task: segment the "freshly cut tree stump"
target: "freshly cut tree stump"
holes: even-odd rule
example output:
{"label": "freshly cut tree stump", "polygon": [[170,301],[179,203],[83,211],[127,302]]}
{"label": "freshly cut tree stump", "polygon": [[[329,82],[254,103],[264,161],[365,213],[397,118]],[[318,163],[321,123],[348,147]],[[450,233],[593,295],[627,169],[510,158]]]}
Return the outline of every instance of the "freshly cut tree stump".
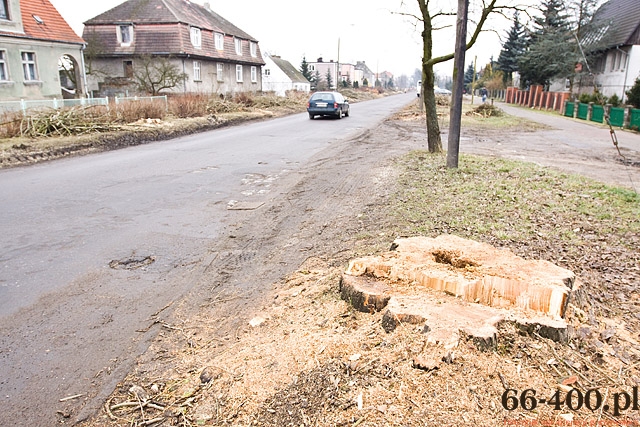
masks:
{"label": "freshly cut tree stump", "polygon": [[480,348],[492,348],[496,343],[499,325],[503,322],[513,322],[523,333],[536,334],[561,342],[567,340],[567,327],[564,317],[570,293],[575,284],[575,274],[546,261],[524,259],[507,250],[498,249],[486,244],[450,235],[443,235],[436,238],[416,237],[395,240],[390,251],[377,256],[364,257],[352,260],[341,279],[341,297],[359,311],[372,313],[385,310],[382,320],[384,331],[391,332],[402,324],[418,325],[435,343],[450,347],[456,346],[461,336],[470,339]]}

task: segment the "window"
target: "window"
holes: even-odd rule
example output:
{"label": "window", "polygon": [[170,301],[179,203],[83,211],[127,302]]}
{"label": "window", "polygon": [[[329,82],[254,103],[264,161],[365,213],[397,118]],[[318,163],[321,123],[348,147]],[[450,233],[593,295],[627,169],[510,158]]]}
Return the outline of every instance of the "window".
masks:
{"label": "window", "polygon": [[236,65],[236,81],[239,82],[243,82],[243,66],[241,65]]}
{"label": "window", "polygon": [[315,65],[311,64],[309,66],[309,70],[311,71],[315,71]]}
{"label": "window", "polygon": [[9,80],[8,75],[6,60],[6,51],[2,50],[0,50],[0,81],[5,81]]}
{"label": "window", "polygon": [[9,19],[8,0],[0,0],[0,19],[4,19],[7,20]]}
{"label": "window", "polygon": [[220,33],[214,33],[215,48],[218,50],[224,50],[224,35]]}
{"label": "window", "polygon": [[257,43],[253,42],[250,42],[250,52],[252,57],[257,57]]}
{"label": "window", "polygon": [[36,58],[34,52],[22,52],[21,57],[22,55],[22,61],[25,81],[33,81],[38,80],[37,70],[36,65]]}
{"label": "window", "polygon": [[190,36],[192,45],[196,48],[201,48],[201,32],[200,28],[192,27],[190,31]]}
{"label": "window", "polygon": [[201,62],[199,61],[194,61],[193,64],[193,77],[194,81],[201,81]]}
{"label": "window", "polygon": [[242,55],[242,40],[238,38],[234,38],[235,47],[235,51],[237,55]]}
{"label": "window", "polygon": [[224,66],[222,63],[218,63],[217,66],[217,81],[223,81],[224,79]]}
{"label": "window", "polygon": [[626,68],[627,62],[627,52],[620,49],[616,49],[616,50],[612,52],[610,56],[611,58],[611,64],[610,71],[618,70],[622,71]]}
{"label": "window", "polygon": [[266,76],[270,76],[270,69],[263,69],[263,74]]}
{"label": "window", "polygon": [[252,66],[251,69],[251,82],[256,83],[257,81],[257,68],[256,66]]}
{"label": "window", "polygon": [[122,46],[128,46],[132,43],[133,35],[133,26],[131,25],[120,25],[118,28],[118,35],[119,41]]}
{"label": "window", "polygon": [[125,61],[123,61],[123,63],[124,77],[129,78],[133,78],[134,73],[133,70],[133,62],[129,60]]}

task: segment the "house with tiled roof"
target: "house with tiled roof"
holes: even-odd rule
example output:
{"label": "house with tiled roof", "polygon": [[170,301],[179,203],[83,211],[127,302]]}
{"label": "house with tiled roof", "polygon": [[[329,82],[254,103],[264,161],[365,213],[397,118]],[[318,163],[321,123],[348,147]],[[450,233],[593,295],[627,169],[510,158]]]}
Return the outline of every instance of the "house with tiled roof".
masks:
{"label": "house with tiled roof", "polygon": [[274,92],[279,96],[285,96],[287,91],[293,90],[308,93],[310,92],[310,83],[301,72],[297,69],[289,62],[276,55],[271,55],[266,52],[263,56],[266,65],[262,68],[262,79],[263,91],[267,92],[270,91]]}
{"label": "house with tiled roof", "polygon": [[207,2],[202,6],[186,0],[129,0],[85,22],[83,36],[88,44],[86,57],[90,90],[103,94],[115,94],[134,90],[134,76],[146,58],[162,58],[183,74],[180,84],[169,90],[175,92],[219,93],[256,92],[262,90],[261,68],[264,63],[257,40],[212,10]]}
{"label": "house with tiled roof", "polygon": [[580,84],[578,90],[582,92],[590,92],[593,88],[594,83],[600,92],[609,97],[616,95],[621,99],[626,99],[625,92],[632,87],[636,79],[640,77],[640,6],[637,0],[609,0],[596,11],[593,18],[594,30],[586,34],[583,42],[586,46],[597,44],[601,52],[597,60],[590,67],[591,75],[584,66],[578,76]]}
{"label": "house with tiled roof", "polygon": [[[81,97],[84,93],[84,79],[83,56],[84,40],[76,34],[48,0],[0,0],[0,101],[71,97]],[[61,84],[61,77],[65,77],[66,87]]]}

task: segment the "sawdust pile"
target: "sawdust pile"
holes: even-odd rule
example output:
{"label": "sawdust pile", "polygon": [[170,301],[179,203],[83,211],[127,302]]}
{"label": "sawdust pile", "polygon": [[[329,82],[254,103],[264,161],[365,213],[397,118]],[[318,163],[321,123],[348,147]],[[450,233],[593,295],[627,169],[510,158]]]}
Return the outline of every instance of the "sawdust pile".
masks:
{"label": "sawdust pile", "polygon": [[[503,408],[503,398],[533,389],[538,399],[550,399],[557,390],[563,398],[574,387],[584,395],[591,389],[598,389],[605,403],[611,404],[613,393],[627,391],[640,382],[636,364],[627,364],[613,355],[629,336],[610,324],[599,331],[583,327],[566,346],[537,337],[521,336],[514,330],[501,330],[497,347],[491,351],[480,351],[469,341],[447,351],[427,345],[427,336],[421,328],[405,325],[388,334],[380,326],[381,313],[371,314],[354,311],[339,295],[338,286],[341,268],[329,267],[323,259],[311,258],[286,280],[274,285],[275,297],[272,304],[253,317],[252,322],[233,336],[215,337],[199,333],[204,330],[214,330],[219,319],[203,318],[186,320],[180,325],[167,325],[164,341],[178,343],[174,350],[151,363],[143,363],[126,378],[106,404],[103,413],[89,425],[346,426],[438,425],[443,426],[477,425],[492,426],[535,420],[542,426],[580,420],[616,422],[638,415],[631,410],[614,417],[610,411],[581,409],[577,411],[540,404],[532,410],[518,409],[510,411]],[[569,317],[578,331],[581,313],[571,307]],[[589,336],[598,336],[601,347],[595,350],[586,344]]]}

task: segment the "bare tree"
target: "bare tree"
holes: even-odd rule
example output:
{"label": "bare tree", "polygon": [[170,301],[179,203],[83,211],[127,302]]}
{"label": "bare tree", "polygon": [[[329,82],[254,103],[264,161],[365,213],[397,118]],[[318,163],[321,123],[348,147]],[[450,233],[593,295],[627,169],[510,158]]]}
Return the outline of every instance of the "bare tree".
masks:
{"label": "bare tree", "polygon": [[[455,17],[456,11],[432,10],[436,0],[417,0],[420,11],[420,16],[414,16],[422,25],[423,52],[422,65],[422,87],[424,95],[423,101],[425,106],[426,116],[428,150],[432,153],[442,152],[442,145],[437,117],[436,102],[434,90],[435,84],[435,78],[434,65],[454,59],[454,52],[441,56],[433,57],[433,32],[451,25],[438,26],[433,22],[447,17]],[[499,13],[507,9],[517,9],[516,7],[498,3],[498,0],[481,0],[481,11],[470,39],[466,44],[466,50],[470,49],[475,43],[487,19],[491,13]]]}
{"label": "bare tree", "polygon": [[170,62],[170,58],[164,57],[143,56],[135,63],[134,79],[138,89],[154,96],[158,95],[162,90],[174,88],[183,82],[187,76],[185,73],[181,73],[178,66]]}

